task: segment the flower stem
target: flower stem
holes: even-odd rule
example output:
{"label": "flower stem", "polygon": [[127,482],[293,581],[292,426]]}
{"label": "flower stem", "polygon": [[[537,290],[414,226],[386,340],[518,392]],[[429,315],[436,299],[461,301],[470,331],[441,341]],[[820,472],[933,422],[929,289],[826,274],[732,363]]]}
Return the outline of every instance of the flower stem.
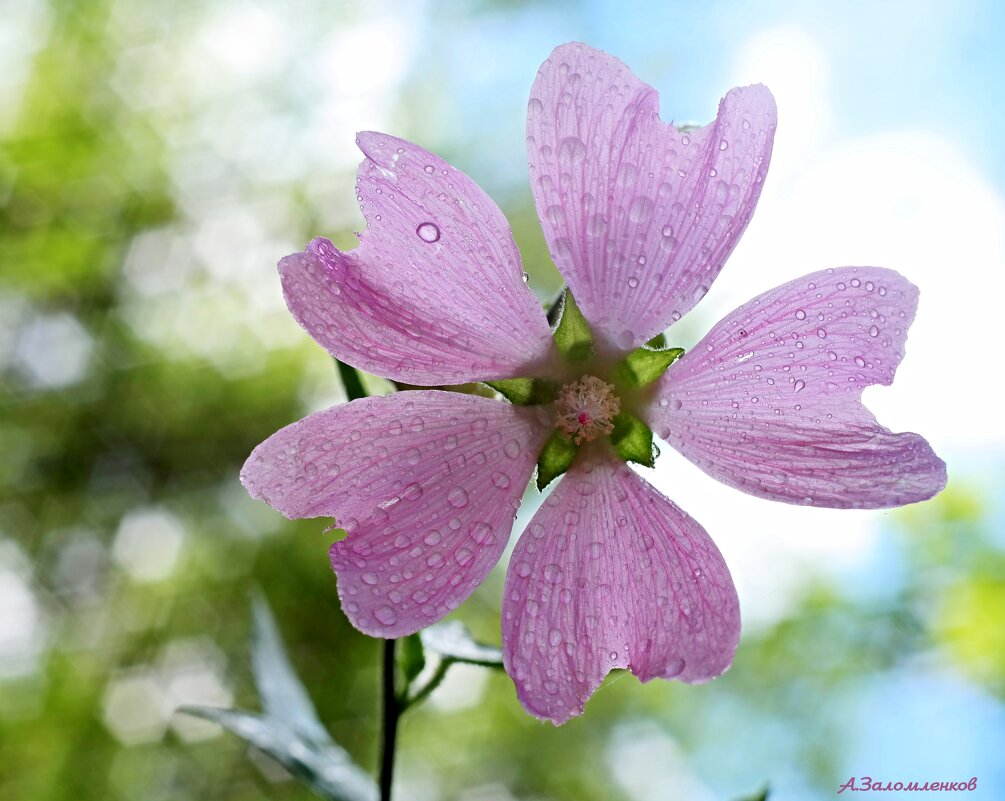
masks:
{"label": "flower stem", "polygon": [[395,674],[396,670],[395,653],[396,639],[386,639],[383,646],[382,734],[380,780],[381,801],[390,801],[391,797],[398,723],[401,711],[395,683]]}
{"label": "flower stem", "polygon": [[344,363],[339,360],[335,360],[337,369],[348,399],[350,401],[366,397],[367,393],[362,384],[360,376],[354,368]]}

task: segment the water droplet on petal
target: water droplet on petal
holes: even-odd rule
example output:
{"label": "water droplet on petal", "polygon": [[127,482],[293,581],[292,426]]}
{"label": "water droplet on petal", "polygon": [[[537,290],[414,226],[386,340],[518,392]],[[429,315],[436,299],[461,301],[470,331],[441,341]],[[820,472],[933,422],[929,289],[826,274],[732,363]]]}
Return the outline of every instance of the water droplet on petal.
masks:
{"label": "water droplet on petal", "polygon": [[796,380],[793,387],[795,392],[799,392],[805,388],[805,382],[802,380]]}
{"label": "water droplet on petal", "polygon": [[397,616],[394,610],[389,606],[385,605],[377,608],[374,613],[374,615],[379,622],[385,625],[393,625],[397,620]]}
{"label": "water droplet on petal", "polygon": [[448,501],[454,508],[462,508],[467,505],[469,500],[467,492],[462,487],[454,487],[448,494]]}
{"label": "water droplet on petal", "polygon": [[804,310],[800,309],[795,312],[795,315],[796,319],[800,320],[804,320],[806,316],[806,314]]}
{"label": "water droplet on petal", "polygon": [[440,238],[440,229],[433,222],[423,222],[417,227],[416,232],[420,239],[428,243],[432,243],[438,241]]}

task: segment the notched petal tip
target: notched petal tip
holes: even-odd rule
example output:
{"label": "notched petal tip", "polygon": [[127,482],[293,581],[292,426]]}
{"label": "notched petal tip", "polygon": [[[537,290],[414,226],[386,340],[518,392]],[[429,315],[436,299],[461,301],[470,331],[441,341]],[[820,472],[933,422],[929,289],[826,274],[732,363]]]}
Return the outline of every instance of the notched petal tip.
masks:
{"label": "notched petal tip", "polygon": [[[601,339],[626,351],[635,348],[688,312],[708,290],[748,224],[760,194],[770,158],[777,117],[774,99],[764,86],[734,88],[722,99],[716,120],[695,130],[681,131],[660,120],[658,94],[617,58],[574,42],[558,47],[537,74],[528,108],[527,143],[535,203],[553,259]],[[610,243],[632,243],[630,251],[610,247]]]}
{"label": "notched petal tip", "polygon": [[904,353],[908,330],[917,310],[919,289],[893,270],[868,267],[844,267],[811,273],[767,292],[731,312],[663,377],[646,416],[661,436],[708,474],[735,488],[764,498],[802,505],[838,508],[887,508],[925,500],[937,494],[945,485],[945,465],[921,436],[887,430],[862,403],[862,390],[869,385],[890,385]]}
{"label": "notched petal tip", "polygon": [[288,308],[304,329],[333,356],[355,367],[380,376],[417,385],[435,386],[526,375],[550,358],[552,344],[547,322],[536,298],[523,281],[520,257],[508,224],[500,210],[473,181],[435,155],[404,140],[374,131],[360,132],[358,143],[365,156],[357,174],[356,193],[368,225],[358,247],[342,253],[326,238],[313,239],[304,252],[287,256],[278,264]]}
{"label": "notched petal tip", "polygon": [[644,682],[657,677],[693,683],[705,682],[723,673],[731,662],[740,634],[739,602],[726,564],[704,529],[625,465],[611,460],[574,467],[541,506],[515,548],[507,571],[503,610],[503,646],[506,668],[517,687],[518,698],[531,714],[559,725],[582,712],[588,700],[612,669],[629,669]]}

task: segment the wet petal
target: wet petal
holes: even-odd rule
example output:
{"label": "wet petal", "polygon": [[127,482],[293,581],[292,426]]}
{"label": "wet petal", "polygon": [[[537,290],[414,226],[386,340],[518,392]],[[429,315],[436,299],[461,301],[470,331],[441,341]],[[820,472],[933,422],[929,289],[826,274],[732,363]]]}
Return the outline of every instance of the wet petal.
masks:
{"label": "wet petal", "polygon": [[508,540],[515,512],[534,468],[535,459],[548,430],[538,423],[533,411],[486,398],[436,391],[411,391],[390,396],[363,399],[314,414],[277,432],[253,451],[242,471],[242,480],[252,496],[264,500],[290,518],[331,516],[350,534],[331,546],[331,562],[338,576],[338,590],[346,614],[357,628],[371,636],[394,637],[409,634],[440,619],[465,599],[496,564]]}
{"label": "wet petal", "polygon": [[503,640],[505,664],[524,706],[533,714],[559,724],[579,713],[611,668],[628,668],[643,681],[659,677],[697,683],[716,677],[729,666],[739,638],[740,622],[737,596],[727,566],[703,528],[623,463],[603,463],[592,469],[578,465],[561,480],[518,541],[507,572],[503,608]]}
{"label": "wet petal", "polygon": [[658,95],[616,58],[578,43],[559,46],[540,69],[529,102],[527,134],[532,190],[553,257],[594,329],[624,351],[642,344],[691,309],[706,292],[745,229],[756,204],[768,166],[777,118],[773,96],[763,85],[732,89],[720,103],[717,119],[699,130],[683,133],[659,120]]}
{"label": "wet petal", "polygon": [[658,434],[711,476],[751,494],[787,502],[830,507],[889,507],[928,499],[945,487],[945,466],[922,437],[912,433],[895,434],[879,424],[861,402],[862,389],[871,384],[891,385],[918,303],[918,289],[894,271],[863,267],[828,270],[808,275],[763,294],[726,316],[701,342],[667,371],[648,413]]}
{"label": "wet petal", "polygon": [[436,385],[531,374],[551,353],[551,335],[540,303],[524,283],[520,258],[508,224],[498,207],[473,181],[441,159],[408,142],[368,131],[357,139],[366,157],[358,171],[357,192],[368,225],[358,248],[342,253],[326,239],[314,239],[305,252],[288,256],[279,263],[287,305],[300,324],[332,355],[354,366],[384,377],[413,384]]}

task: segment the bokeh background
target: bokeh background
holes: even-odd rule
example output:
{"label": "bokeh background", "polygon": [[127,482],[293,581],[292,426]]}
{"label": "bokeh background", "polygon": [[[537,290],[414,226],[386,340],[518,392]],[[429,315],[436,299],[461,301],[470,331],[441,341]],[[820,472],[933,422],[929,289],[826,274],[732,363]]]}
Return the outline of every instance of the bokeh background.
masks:
{"label": "bokeh background", "polygon": [[[819,2],[434,2],[0,0],[0,798],[46,801],[301,799],[310,795],[273,762],[212,725],[171,714],[180,702],[257,708],[248,662],[249,596],[259,586],[275,611],[291,657],[331,731],[363,766],[375,761],[378,648],[341,616],[320,521],[292,523],[245,495],[236,476],[248,451],[271,431],[344,397],[331,362],[285,312],[274,264],[319,233],[348,248],[363,223],[354,199],[355,130],[376,129],[404,136],[450,159],[484,186],[510,216],[533,288],[545,299],[560,286],[539,231],[527,184],[523,135],[526,98],[538,65],[560,42],[579,38],[621,57],[660,91],[666,120],[707,122],[731,85],[762,81],[777,95],[780,119],[772,169],[749,231],[705,301],[673,330],[672,342],[688,348],[723,314],[758,292],[809,271],[848,263],[897,268],[921,287],[921,306],[895,386],[869,389],[865,398],[887,426],[923,432],[949,464],[950,486],[934,501],[889,512],[835,512],[769,504],[720,486],[666,448],[652,479],[715,536],[737,580],[746,628],[731,672],[701,688],[612,676],[579,718],[558,730],[524,715],[504,674],[458,666],[430,702],[403,721],[398,799],[700,801],[735,798],[769,783],[778,801],[827,799],[852,775],[899,781],[979,780],[972,798],[1005,798],[1005,427],[1002,422],[1001,303],[1005,281],[1005,6],[992,0]],[[496,642],[503,567],[456,614],[487,641]]]}

